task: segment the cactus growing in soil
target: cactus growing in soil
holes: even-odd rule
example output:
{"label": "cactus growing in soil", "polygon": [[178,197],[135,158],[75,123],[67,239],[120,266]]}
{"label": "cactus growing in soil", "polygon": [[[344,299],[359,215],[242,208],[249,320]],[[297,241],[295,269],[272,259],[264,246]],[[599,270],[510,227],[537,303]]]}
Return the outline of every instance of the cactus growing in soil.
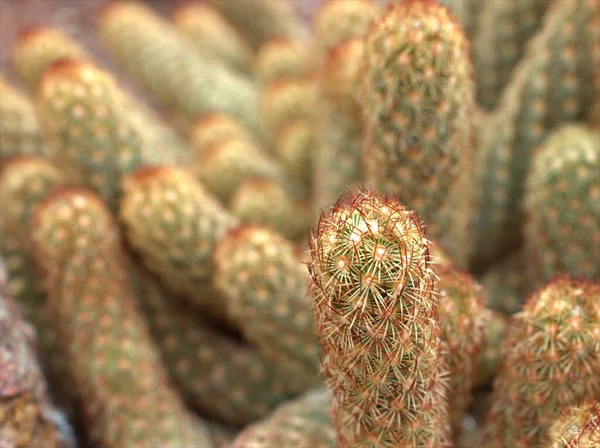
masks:
{"label": "cactus growing in soil", "polygon": [[321,351],[316,336],[310,297],[305,296],[306,282],[306,267],[298,260],[292,244],[270,229],[247,225],[242,225],[225,234],[217,244],[213,254],[214,272],[213,276],[215,286],[225,299],[227,314],[249,341],[282,372],[288,372],[285,376],[289,384],[293,384],[299,393],[319,383],[318,370]]}
{"label": "cactus growing in soil", "polygon": [[82,411],[91,439],[103,447],[118,448],[125,446],[212,446],[205,425],[186,411],[183,403],[171,387],[145,322],[137,306],[134,287],[129,277],[129,268],[117,225],[106,205],[96,194],[84,188],[63,188],[55,191],[38,206],[32,219],[33,254],[42,276],[51,311],[52,323],[59,336],[59,346],[68,369],[68,378],[81,399]]}
{"label": "cactus growing in soil", "polygon": [[393,5],[373,27],[366,38],[362,98],[365,128],[365,144],[363,152],[363,180],[368,184],[397,195],[398,199],[419,213],[427,225],[428,235],[437,240],[463,268],[470,256],[472,242],[469,236],[473,214],[472,162],[474,158],[474,127],[470,117],[474,111],[474,85],[468,43],[460,27],[446,8],[431,0],[412,0]]}
{"label": "cactus growing in soil", "polygon": [[170,167],[147,167],[137,171],[124,180],[120,216],[125,225],[128,241],[141,257],[142,261],[150,271],[157,275],[170,290],[185,297],[192,303],[211,313],[218,318],[224,318],[224,304],[211,286],[212,266],[211,258],[215,245],[221,236],[239,222],[187,172],[181,169]]}
{"label": "cactus growing in soil", "polygon": [[239,34],[225,19],[217,10],[208,5],[190,3],[178,7],[173,14],[172,20],[176,29],[191,40],[199,53],[205,57],[219,61],[243,73],[251,73],[253,68],[252,50]]}
{"label": "cactus growing in soil", "polygon": [[555,275],[564,274],[600,279],[600,207],[600,130],[589,130],[582,126],[570,124],[556,129],[534,157],[525,192],[525,206],[528,216],[525,229],[525,246],[529,264],[529,277],[537,284],[547,281]]}
{"label": "cactus growing in soil", "polygon": [[310,240],[311,258],[309,266],[310,277],[308,289],[313,298],[318,337],[324,349],[323,368],[333,393],[331,409],[340,447],[441,447],[449,445],[449,418],[446,398],[447,388],[438,315],[438,301],[434,291],[434,275],[429,256],[429,241],[425,236],[418,216],[396,200],[367,190],[348,193],[337,202],[330,214],[323,213]]}
{"label": "cactus growing in soil", "polygon": [[42,144],[41,133],[36,115],[34,106],[26,95],[7,81],[1,73],[0,76],[0,96],[2,100],[0,103],[0,161],[15,155],[43,155],[45,150]]}
{"label": "cactus growing in soil", "polygon": [[330,448],[335,446],[335,432],[330,419],[327,402],[330,394],[322,389],[314,390],[283,404],[267,417],[245,428],[232,443],[231,448],[241,448],[250,447],[254,448],[295,447]]}
{"label": "cactus growing in soil", "polygon": [[212,111],[227,113],[238,119],[253,132],[259,133],[259,124],[257,119],[258,99],[256,88],[251,80],[218,63],[207,60],[197,53],[194,45],[176,31],[174,27],[141,2],[122,0],[107,4],[101,14],[99,21],[99,31],[110,51],[131,75],[150,91],[159,96],[164,105],[173,107],[185,117],[192,120],[201,114]]}
{"label": "cactus growing in soil", "polygon": [[600,446],[600,402],[596,400],[591,400],[579,406],[571,406],[563,408],[560,415],[549,429],[547,442],[544,448],[594,448]]}
{"label": "cactus growing in soil", "polygon": [[505,356],[499,375],[494,384],[491,409],[486,419],[484,446],[503,448],[528,448],[541,446],[549,428],[563,406],[575,405],[600,394],[600,378],[597,374],[597,368],[600,363],[600,329],[597,324],[600,314],[600,283],[560,277],[545,285],[530,296],[522,312],[513,316],[507,339],[504,346]]}
{"label": "cactus growing in soil", "polygon": [[88,59],[88,54],[87,50],[67,34],[59,29],[50,27],[32,27],[24,30],[20,33],[13,48],[12,64],[18,76],[32,93],[36,91],[39,81],[48,67],[54,62],[61,59]]}

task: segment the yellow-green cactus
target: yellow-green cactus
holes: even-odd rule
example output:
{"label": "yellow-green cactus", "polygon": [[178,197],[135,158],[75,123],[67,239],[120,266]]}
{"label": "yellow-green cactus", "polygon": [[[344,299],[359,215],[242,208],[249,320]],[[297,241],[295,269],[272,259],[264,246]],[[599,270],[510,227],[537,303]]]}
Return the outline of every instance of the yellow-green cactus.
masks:
{"label": "yellow-green cactus", "polygon": [[266,41],[261,47],[257,55],[257,64],[256,75],[261,86],[266,86],[282,78],[301,78],[310,74],[313,69],[312,57],[309,46],[305,42],[287,38],[277,38]]}

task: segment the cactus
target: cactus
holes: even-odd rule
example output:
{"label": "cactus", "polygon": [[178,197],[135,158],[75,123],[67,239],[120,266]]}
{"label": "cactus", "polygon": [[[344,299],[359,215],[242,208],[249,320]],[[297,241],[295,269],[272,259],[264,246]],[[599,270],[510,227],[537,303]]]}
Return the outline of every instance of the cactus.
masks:
{"label": "cactus", "polygon": [[109,210],[97,195],[83,188],[66,188],[52,193],[34,212],[32,228],[35,260],[39,267],[48,296],[53,326],[59,334],[59,346],[66,362],[70,380],[82,400],[82,408],[91,439],[103,447],[112,448],[127,446],[158,446],[172,447],[190,445],[211,447],[211,443],[204,424],[186,411],[182,402],[171,387],[147,327],[137,307],[134,285],[129,279],[127,257],[121,245],[119,229]]}
{"label": "cactus", "polygon": [[2,100],[0,103],[0,161],[15,155],[46,155],[47,152],[42,145],[42,140],[39,125],[33,105],[25,94],[10,84],[0,73],[0,96]]}
{"label": "cactus", "polygon": [[50,448],[69,448],[75,446],[74,436],[71,428],[64,416],[53,405],[48,396],[47,386],[36,357],[35,332],[24,319],[15,301],[6,291],[7,274],[3,268],[0,274],[0,326],[2,330],[2,338],[0,338],[0,420],[2,424],[0,431],[0,447],[25,448],[42,446]]}
{"label": "cactus", "polygon": [[394,199],[366,190],[343,195],[329,214],[322,214],[317,227],[310,240],[311,253],[309,291],[313,295],[318,337],[324,349],[323,368],[333,392],[331,410],[339,447],[436,447],[449,446],[449,418],[446,399],[447,387],[437,311],[438,303],[434,290],[434,274],[430,266],[429,243],[423,232],[418,216]]}
{"label": "cactus", "polygon": [[278,376],[273,366],[251,347],[236,341],[223,332],[212,327],[207,319],[198,318],[188,306],[166,292],[156,280],[142,271],[140,303],[153,335],[160,349],[162,357],[175,383],[189,403],[204,414],[232,425],[245,425],[264,417],[278,405],[293,396],[295,391],[291,390],[285,377]]}
{"label": "cactus", "polygon": [[183,37],[168,23],[141,2],[123,0],[109,3],[102,12],[99,23],[100,33],[113,56],[123,65],[130,74],[149,90],[159,96],[165,106],[173,106],[187,118],[193,120],[199,115],[211,111],[227,113],[238,119],[258,136],[259,124],[257,120],[258,98],[256,89],[252,82],[245,77],[230,70],[221,64],[213,63],[197,54],[193,44]]}
{"label": "cactus", "polygon": [[327,0],[319,9],[316,14],[313,23],[313,45],[318,58],[324,58],[330,50],[338,45],[342,41],[355,38],[360,39],[365,35],[379,14],[379,9],[375,3],[371,0]]}
{"label": "cactus", "polygon": [[32,93],[36,91],[40,80],[47,69],[53,63],[61,59],[85,59],[89,57],[87,50],[67,34],[59,29],[50,27],[32,27],[24,30],[19,34],[13,48],[12,64],[18,76]]}
{"label": "cactus", "polygon": [[270,415],[244,429],[231,444],[231,448],[241,448],[248,447],[257,448],[290,447],[294,446],[298,447],[329,448],[335,446],[335,433],[328,412],[327,400],[329,395],[325,390],[319,389],[309,392],[280,406]]}
{"label": "cactus", "polygon": [[35,328],[40,335],[38,346],[42,364],[48,374],[53,390],[57,390],[59,399],[66,395],[66,388],[62,387],[64,367],[57,348],[56,333],[50,323],[45,303],[45,298],[40,289],[33,262],[30,256],[31,214],[43,199],[54,189],[67,183],[64,174],[45,159],[32,156],[15,156],[4,163],[0,172],[0,201],[3,209],[0,218],[1,237],[0,242],[0,251],[5,258],[8,271],[7,291],[20,305],[24,316]]}
{"label": "cactus", "polygon": [[252,140],[252,137],[242,125],[233,118],[225,114],[215,112],[204,114],[197,119],[190,130],[189,141],[196,157],[200,157],[208,148],[230,139],[243,140]]}
{"label": "cactus", "polygon": [[527,266],[525,252],[521,249],[495,264],[488,270],[481,280],[481,283],[485,290],[485,299],[486,305],[489,309],[500,312],[506,315],[512,315],[520,310],[531,287],[526,276]]}
{"label": "cactus", "polygon": [[550,428],[547,444],[544,448],[592,448],[600,446],[600,402],[596,400],[590,400],[584,404],[577,406],[570,406],[563,409],[560,415]]}
{"label": "cactus", "polygon": [[286,177],[283,168],[251,140],[243,137],[241,138],[231,137],[223,141],[214,144],[197,153],[189,169],[196,179],[225,204],[227,205],[232,195],[242,182],[250,178],[260,178],[270,180],[282,184],[286,184]]}
{"label": "cactus", "polygon": [[235,26],[251,45],[254,50],[258,50],[267,40],[274,38],[301,38],[303,34],[303,29],[290,4],[276,0],[245,0],[234,2],[227,0],[210,0],[209,4],[219,11]]}
{"label": "cactus", "polygon": [[319,382],[318,371],[321,351],[316,338],[310,298],[305,296],[306,268],[296,257],[292,244],[279,235],[268,229],[252,226],[242,225],[225,234],[216,246],[213,257],[215,286],[225,299],[227,314],[248,340],[255,344],[259,351],[285,374],[286,381],[299,392],[303,391]]}
{"label": "cactus", "polygon": [[491,409],[486,419],[485,434],[485,447],[528,448],[541,446],[549,426],[563,406],[575,405],[600,393],[600,379],[595,368],[600,362],[600,333],[598,329],[600,284],[562,277],[545,285],[530,296],[525,305],[524,310],[511,318],[511,327],[504,347],[505,355],[500,374],[495,380]]}
{"label": "cactus", "polygon": [[297,40],[285,38],[277,38],[266,41],[261,47],[257,55],[257,63],[256,75],[259,83],[263,88],[280,79],[289,78],[295,79],[304,77],[310,74],[313,69],[311,58],[310,48],[303,42]]}
{"label": "cactus", "polygon": [[224,305],[209,283],[212,273],[211,257],[215,245],[221,236],[237,224],[237,219],[231,215],[187,172],[181,169],[166,167],[150,167],[139,170],[124,180],[120,216],[126,227],[128,242],[140,255],[143,262],[150,271],[156,274],[169,289],[175,293],[185,296],[189,301],[218,318],[224,316]]}
{"label": "cactus", "polygon": [[541,284],[559,274],[565,274],[600,279],[600,253],[597,249],[600,244],[600,178],[598,174],[600,170],[600,134],[598,130],[593,131],[578,125],[568,124],[553,132],[539,152],[535,154],[526,187],[525,206],[528,216],[525,231],[525,246],[529,262],[530,280],[536,284]]}
{"label": "cactus", "polygon": [[504,354],[504,343],[507,336],[509,322],[508,318],[500,313],[485,308],[484,313],[485,324],[484,329],[484,344],[482,348],[477,367],[474,387],[482,387],[488,385],[496,376],[499,371]]}
{"label": "cactus", "polygon": [[551,1],[520,0],[518,1],[500,1],[482,2],[480,21],[477,35],[473,41],[474,45],[472,50],[473,58],[478,84],[477,99],[479,104],[486,109],[490,110],[496,105],[503,89],[509,81],[512,71],[524,53],[526,45],[530,38],[538,29]]}
{"label": "cactus", "polygon": [[251,73],[253,68],[252,51],[250,47],[217,10],[207,5],[199,4],[184,4],[176,9],[173,15],[172,20],[177,30],[192,40],[199,53],[205,57],[219,61],[243,73]]}
{"label": "cactus", "polygon": [[474,111],[474,86],[467,40],[455,20],[445,7],[428,0],[412,0],[393,5],[379,22],[375,25],[366,39],[363,84],[363,109],[366,126],[363,156],[363,178],[366,183],[397,195],[399,200],[416,210],[427,224],[428,235],[438,241],[456,261],[459,267],[464,267],[471,253],[472,243],[470,236],[473,192],[471,174],[474,155],[474,127],[469,117]]}
{"label": "cactus", "polygon": [[474,237],[476,252],[471,266],[486,266],[519,247],[524,216],[523,200],[526,177],[533,151],[543,142],[549,131],[561,124],[584,117],[588,111],[594,87],[592,79],[597,68],[588,62],[598,31],[600,12],[600,4],[594,0],[554,1],[549,8],[539,32],[533,37],[522,60],[515,68],[510,82],[505,89],[495,112],[484,122],[478,151],[476,181],[479,192],[477,200],[478,217]]}
{"label": "cactus", "polygon": [[264,179],[254,179],[243,181],[232,197],[229,206],[231,211],[242,223],[253,224],[265,227],[270,227],[288,239],[296,241],[306,238],[308,231],[311,216],[309,204],[305,202],[296,200],[278,183]]}
{"label": "cactus", "polygon": [[431,258],[434,272],[440,278],[436,284],[436,290],[439,295],[439,322],[442,338],[447,347],[446,360],[446,367],[449,371],[450,390],[448,396],[453,437],[455,442],[459,441],[463,425],[463,421],[471,400],[471,393],[476,375],[476,370],[484,340],[484,328],[487,322],[482,296],[481,287],[470,275],[455,268],[447,255],[442,253],[438,247],[432,245]]}

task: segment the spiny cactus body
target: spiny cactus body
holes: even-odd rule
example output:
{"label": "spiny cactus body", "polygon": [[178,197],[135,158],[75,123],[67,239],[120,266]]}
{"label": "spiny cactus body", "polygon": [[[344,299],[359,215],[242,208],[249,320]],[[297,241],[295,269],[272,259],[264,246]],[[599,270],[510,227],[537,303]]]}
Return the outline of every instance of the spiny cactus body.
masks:
{"label": "spiny cactus body", "polygon": [[100,33],[111,52],[142,85],[159,96],[165,105],[174,107],[186,117],[193,120],[199,115],[211,111],[216,111],[230,114],[238,119],[252,131],[258,133],[257,111],[258,101],[256,88],[250,80],[220,64],[202,58],[196,51],[193,44],[183,37],[166,21],[159,16],[150,8],[140,2],[123,0],[107,4],[100,17],[99,25]]}
{"label": "spiny cactus body", "polygon": [[528,216],[526,223],[525,236],[526,253],[529,263],[530,278],[536,285],[544,282],[559,274],[565,274],[600,279],[600,196],[600,131],[590,130],[578,125],[566,125],[552,134],[534,157],[526,188],[525,206]]}
{"label": "spiny cactus body", "polygon": [[146,273],[141,273],[140,303],[161,353],[162,358],[174,381],[190,404],[205,414],[232,425],[245,425],[264,417],[278,405],[293,396],[295,392],[290,388],[286,377],[279,375],[274,367],[252,347],[243,344],[211,326],[207,319],[198,318],[191,308],[163,289],[161,285]]}
{"label": "spiny cactus body", "polygon": [[224,317],[224,305],[210,285],[212,270],[211,258],[214,247],[220,237],[238,223],[236,218],[231,215],[187,172],[181,169],[166,167],[151,167],[139,170],[124,181],[120,216],[126,227],[128,241],[140,255],[143,262],[149,270],[156,274],[171,291],[184,296],[191,302],[218,317]]}
{"label": "spiny cactus body", "polygon": [[304,42],[293,39],[279,38],[269,40],[262,45],[257,55],[257,64],[256,75],[261,86],[265,87],[274,82],[280,79],[291,78],[301,78],[310,74],[313,68],[312,56],[310,52],[310,48]]}
{"label": "spiny cactus body", "polygon": [[600,378],[597,374],[597,367],[600,362],[600,331],[598,324],[600,313],[600,284],[561,277],[551,282],[532,294],[525,305],[524,310],[511,318],[511,325],[504,348],[505,354],[501,370],[494,384],[491,408],[486,420],[485,446],[505,448],[528,448],[541,446],[549,428],[563,406],[575,405],[600,393]]}
{"label": "spiny cactus body", "polygon": [[426,223],[428,234],[445,248],[461,267],[465,266],[471,252],[472,242],[469,235],[471,226],[473,189],[471,175],[474,147],[473,123],[470,117],[474,109],[474,85],[467,41],[461,29],[447,9],[432,1],[411,0],[393,5],[372,29],[366,39],[363,84],[363,108],[365,127],[365,147],[363,151],[363,178],[366,183],[394,194],[403,202],[416,210]]}
{"label": "spiny cactus body", "polygon": [[500,369],[504,354],[504,347],[509,325],[509,321],[507,317],[498,312],[487,309],[484,312],[485,325],[484,326],[484,342],[479,359],[476,371],[475,387],[487,386],[496,376]]}
{"label": "spiny cactus body", "polygon": [[268,416],[244,429],[236,438],[230,448],[244,448],[249,447],[256,448],[289,447],[294,446],[298,447],[329,448],[335,446],[336,436],[328,411],[328,402],[329,394],[325,390],[319,389],[307,393],[281,405]]}
{"label": "spiny cactus body", "polygon": [[173,15],[173,19],[176,29],[193,41],[195,48],[205,57],[223,62],[229,66],[244,73],[251,73],[253,64],[252,57],[252,50],[239,34],[217,10],[205,4],[197,4],[191,3],[177,8]]}
{"label": "spiny cactus body", "polygon": [[92,191],[81,188],[66,188],[52,193],[34,212],[32,228],[35,258],[40,270],[51,310],[52,322],[59,336],[59,345],[68,369],[68,379],[81,399],[83,413],[90,437],[102,447],[111,448],[146,446],[177,447],[188,445],[210,447],[211,443],[204,425],[185,410],[183,403],[171,387],[136,301],[134,287],[129,275],[127,257],[122,247],[118,228],[106,205]]}
{"label": "spiny cactus body", "polygon": [[368,191],[356,192],[341,197],[330,214],[323,214],[311,239],[311,253],[309,291],[314,298],[314,310],[317,322],[317,333],[324,350],[323,368],[333,393],[331,410],[339,447],[441,447],[449,444],[449,418],[446,399],[447,385],[443,377],[444,371],[438,315],[438,299],[433,293],[434,277],[429,258],[429,242],[423,232],[419,218],[396,200]]}
{"label": "spiny cactus body", "polygon": [[3,99],[0,103],[0,161],[15,155],[42,155],[46,152],[42,144],[41,133],[33,104],[25,94],[12,85],[0,73],[0,97]]}
{"label": "spiny cactus body", "polygon": [[196,157],[200,157],[208,148],[230,139],[243,140],[252,140],[251,134],[236,120],[232,117],[226,114],[211,112],[200,116],[195,122],[191,128],[189,134],[189,141]]}
{"label": "spiny cactus body", "polygon": [[225,234],[216,246],[214,254],[214,284],[226,300],[227,313],[241,331],[257,348],[283,372],[294,372],[286,380],[297,387],[297,391],[303,391],[319,382],[318,372],[321,350],[316,338],[310,298],[305,296],[306,267],[297,259],[292,244],[271,230],[254,226],[241,226]]}

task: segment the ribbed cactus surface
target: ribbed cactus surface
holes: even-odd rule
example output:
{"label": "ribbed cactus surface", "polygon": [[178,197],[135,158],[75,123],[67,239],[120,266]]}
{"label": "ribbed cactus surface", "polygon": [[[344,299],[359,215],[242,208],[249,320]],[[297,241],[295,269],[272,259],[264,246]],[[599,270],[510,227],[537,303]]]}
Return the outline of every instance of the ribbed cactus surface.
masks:
{"label": "ribbed cactus surface", "polygon": [[544,448],[592,448],[600,446],[600,401],[595,399],[578,406],[571,406],[563,408],[560,415],[552,425],[549,431],[547,443]]}
{"label": "ribbed cactus surface", "polygon": [[440,447],[449,445],[449,418],[446,399],[447,387],[438,319],[438,298],[433,292],[435,279],[429,256],[429,241],[424,235],[419,217],[396,200],[365,190],[344,195],[330,212],[322,215],[311,239],[311,251],[309,291],[313,295],[318,337],[324,349],[323,368],[333,394],[331,411],[340,447]]}

